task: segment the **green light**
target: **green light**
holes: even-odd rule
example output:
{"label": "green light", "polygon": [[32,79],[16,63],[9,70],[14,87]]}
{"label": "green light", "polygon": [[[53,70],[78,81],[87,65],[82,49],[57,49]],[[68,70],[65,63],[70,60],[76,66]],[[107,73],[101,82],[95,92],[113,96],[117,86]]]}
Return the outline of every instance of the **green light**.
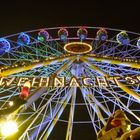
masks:
{"label": "green light", "polygon": [[38,40],[41,42],[44,42],[45,41],[44,37],[40,36],[38,36]]}

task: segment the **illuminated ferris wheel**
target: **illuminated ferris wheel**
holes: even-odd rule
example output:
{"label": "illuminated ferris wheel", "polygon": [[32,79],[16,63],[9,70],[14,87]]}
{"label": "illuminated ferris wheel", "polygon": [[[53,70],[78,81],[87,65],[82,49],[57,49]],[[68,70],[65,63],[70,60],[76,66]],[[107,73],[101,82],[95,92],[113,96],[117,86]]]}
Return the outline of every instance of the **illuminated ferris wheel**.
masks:
{"label": "illuminated ferris wheel", "polygon": [[[74,27],[65,27],[47,28],[19,33],[0,38],[0,128],[1,130],[0,139],[10,139],[13,137],[18,140],[44,140],[48,139],[59,122],[67,124],[66,130],[62,133],[66,133],[65,138],[67,140],[73,140],[73,129],[75,124],[88,124],[93,128],[93,133],[97,134],[107,123],[108,118],[118,109],[123,110],[131,122],[131,127],[134,128],[140,126],[140,114],[139,110],[140,100],[140,47],[140,34],[128,31],[97,27],[78,26]],[[14,125],[12,129],[15,134],[11,136],[11,132],[7,129],[9,121],[11,126]],[[86,113],[88,117],[82,117],[84,114],[83,108],[86,109]],[[81,115],[76,116],[79,112]]]}

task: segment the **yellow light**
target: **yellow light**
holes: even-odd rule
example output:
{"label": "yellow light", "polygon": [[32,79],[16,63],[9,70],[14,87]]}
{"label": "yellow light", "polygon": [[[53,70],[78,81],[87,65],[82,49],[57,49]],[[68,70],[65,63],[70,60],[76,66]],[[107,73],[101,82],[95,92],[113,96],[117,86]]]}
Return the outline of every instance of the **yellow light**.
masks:
{"label": "yellow light", "polygon": [[3,122],[1,126],[1,131],[2,135],[6,137],[11,135],[17,132],[18,130],[18,128],[16,122],[15,122],[11,120],[9,121]]}
{"label": "yellow light", "polygon": [[26,87],[30,88],[31,86],[31,85],[30,81],[26,81],[24,84],[24,87]]}
{"label": "yellow light", "polygon": [[14,105],[13,101],[10,101],[9,104],[9,106],[13,106]]}
{"label": "yellow light", "polygon": [[92,50],[92,46],[90,44],[82,42],[72,42],[65,44],[64,49],[66,51],[69,53],[76,54],[84,54],[90,52]]}

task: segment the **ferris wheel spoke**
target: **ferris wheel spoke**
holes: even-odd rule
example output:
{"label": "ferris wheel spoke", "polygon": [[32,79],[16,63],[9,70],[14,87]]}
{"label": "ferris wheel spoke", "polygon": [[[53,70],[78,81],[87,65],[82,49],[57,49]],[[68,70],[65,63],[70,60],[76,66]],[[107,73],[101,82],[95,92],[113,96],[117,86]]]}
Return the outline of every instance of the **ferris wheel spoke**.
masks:
{"label": "ferris wheel spoke", "polygon": [[92,69],[91,69],[90,65],[84,65],[84,67],[86,74],[85,75],[93,77],[95,76],[99,76],[99,74],[96,70]]}
{"label": "ferris wheel spoke", "polygon": [[[120,57],[124,58],[127,57],[133,58],[134,57],[136,58],[140,55],[136,55],[140,52],[139,49],[134,45],[130,44],[123,46],[125,45],[118,44],[118,42],[115,42],[111,40],[109,40],[109,42],[110,44],[105,45],[104,45],[101,47],[105,49],[102,50],[100,49],[101,50],[96,53],[98,54],[108,56],[117,57],[115,56]],[[130,43],[135,40],[138,38],[134,38],[136,39],[130,40]],[[105,47],[108,46],[110,47]],[[130,48],[131,46],[131,50]],[[111,44],[112,43],[112,46]]]}
{"label": "ferris wheel spoke", "polygon": [[126,66],[133,68],[135,68],[139,69],[140,68],[140,64],[136,62],[132,61],[132,62],[123,61],[123,58],[122,60],[110,58],[104,57],[99,57],[88,55],[89,56],[84,56],[84,58],[85,58],[92,61],[95,60],[93,61],[103,62],[111,64],[115,64],[119,65]]}
{"label": "ferris wheel spoke", "polygon": [[[30,57],[30,56],[31,55],[37,58],[39,57],[42,58],[43,56],[44,53],[44,58],[46,58],[46,54],[57,54],[62,55],[62,54],[61,50],[60,52],[58,48],[60,48],[60,45],[62,49],[62,47],[60,44],[59,47],[56,47],[58,43],[58,42],[52,40],[53,43],[50,43],[51,41],[44,43],[39,41],[31,36],[29,37],[33,40],[32,41],[29,45],[24,44],[24,46],[22,46],[16,47],[18,46],[13,47],[11,52],[14,52],[16,54],[22,54],[24,55],[26,51],[27,56]],[[16,44],[18,42],[12,41],[10,41]],[[22,51],[18,51],[21,49],[22,49]],[[49,48],[49,52],[48,50]],[[30,54],[29,56],[29,52]],[[29,51],[30,49],[30,52]]]}
{"label": "ferris wheel spoke", "polygon": [[134,91],[128,88],[127,86],[120,82],[116,79],[115,80],[117,84],[121,89],[127,93],[132,96],[139,101],[140,99],[140,95],[138,94]]}
{"label": "ferris wheel spoke", "polygon": [[[116,56],[124,58],[131,58],[136,57],[135,58],[139,56],[137,55],[139,52],[140,51],[136,48],[130,49],[126,48],[125,51],[123,47],[122,50],[120,50],[114,54],[116,54]],[[129,47],[130,47],[130,46],[129,45]],[[132,57],[132,56],[133,56],[134,57]]]}
{"label": "ferris wheel spoke", "polygon": [[[57,95],[55,91],[53,94],[54,96],[49,103],[47,100],[46,109],[44,109],[46,113],[41,114],[43,115],[42,118],[39,116],[38,119],[39,122],[38,121],[36,125],[36,122],[34,122],[34,125],[36,126],[32,127],[34,126],[30,127],[29,131],[28,129],[28,133],[30,133],[30,135],[32,138],[33,140],[36,137],[37,140],[39,139],[38,136],[41,131],[42,133],[42,131],[46,125],[48,129],[50,127],[48,126],[52,123],[50,122],[55,122],[55,115],[57,120],[57,113],[62,106],[63,109],[63,104],[68,96],[68,95],[66,92],[65,95],[61,100],[60,96],[58,100],[60,100],[55,104],[57,105],[53,105],[53,99],[54,101],[56,97],[60,95],[60,93],[62,94],[61,97],[64,93],[63,94],[61,89],[61,91],[58,91]],[[40,107],[39,110],[35,112],[38,112],[39,111],[40,113]],[[35,130],[32,129],[36,128],[35,129]],[[41,124],[37,124],[39,123],[40,123]]]}
{"label": "ferris wheel spoke", "polygon": [[[94,94],[95,98],[99,105],[101,109],[102,108],[104,112],[105,111],[105,113],[109,113],[107,114],[109,116],[111,115],[111,112],[109,107],[107,103],[110,101],[111,101],[104,97],[106,97],[100,94],[102,93],[102,89],[98,89],[98,88],[92,88],[93,91],[97,92],[97,95]],[[103,99],[100,101],[100,99]],[[104,105],[103,105],[104,104]],[[102,107],[103,106],[103,107]]]}
{"label": "ferris wheel spoke", "polygon": [[[112,111],[116,110],[116,107],[120,107],[120,104],[119,106],[118,102],[115,101],[114,97],[111,96],[110,93],[104,94],[102,94],[102,91],[100,91],[94,88],[95,92],[96,92],[101,96],[100,99],[102,98],[102,102],[101,100],[100,102],[106,105],[107,110],[110,110],[109,112],[114,112]],[[109,104],[112,103],[113,105],[113,110],[110,109],[112,108],[109,109]],[[98,98],[96,95],[95,98]]]}
{"label": "ferris wheel spoke", "polygon": [[132,114],[139,122],[140,120],[140,118],[133,113],[129,108],[129,107],[124,104],[120,99],[121,98],[117,97],[117,95],[115,91],[114,90],[112,94],[112,91],[111,91],[106,88],[105,88],[115,99],[115,100],[119,102],[119,103],[122,107],[124,110],[128,111],[128,113]]}
{"label": "ferris wheel spoke", "polygon": [[47,90],[46,88],[47,92],[45,92],[39,97],[41,98],[41,102],[39,103],[38,104],[37,111],[43,104],[45,100],[45,102],[50,99],[47,98],[47,96],[52,94],[53,91],[54,95],[55,93],[57,97],[60,93],[61,94],[62,91],[63,93],[63,89],[59,88],[58,89],[56,88],[51,88],[53,89],[47,88]]}
{"label": "ferris wheel spoke", "polygon": [[[85,94],[86,98],[89,102],[90,103],[94,102],[94,103],[102,109],[102,111],[104,111],[106,115],[110,116],[111,114],[109,110],[100,102],[95,98],[91,90],[88,94]],[[105,120],[101,119],[104,121],[101,121],[105,124],[106,123]],[[96,109],[98,110],[100,109]],[[99,111],[99,112],[100,112],[101,111]]]}
{"label": "ferris wheel spoke", "polygon": [[49,136],[51,132],[56,124],[58,120],[62,114],[64,110],[67,105],[67,104],[70,100],[73,92],[74,92],[74,89],[71,89],[68,93],[66,97],[61,99],[64,101],[61,101],[61,105],[59,109],[57,110],[55,114],[51,119],[52,119],[49,123],[40,137],[39,140],[46,140]]}
{"label": "ferris wheel spoke", "polygon": [[29,59],[33,59],[39,54],[35,54],[37,53],[32,50],[36,48],[31,49],[33,48],[32,47],[28,45],[25,44],[24,46],[17,46],[19,47],[16,46],[12,47],[11,51],[9,53],[11,57],[12,58],[17,57],[19,59],[23,59],[24,58]]}
{"label": "ferris wheel spoke", "polygon": [[16,95],[20,95],[19,94],[18,90],[19,92],[19,88],[14,89],[16,88],[14,87],[10,87],[6,89],[4,88],[0,88],[1,89],[0,96],[0,106],[1,104],[0,108],[0,112],[4,105],[5,106],[8,102],[12,101],[12,98],[18,96]]}
{"label": "ferris wheel spoke", "polygon": [[116,82],[119,87],[124,91],[139,101],[140,101],[140,95],[134,91],[132,90],[124,84],[120,82],[116,79],[115,80]]}
{"label": "ferris wheel spoke", "polygon": [[42,95],[40,94],[42,94],[48,89],[45,87],[43,87],[38,89],[33,93],[32,94],[32,95],[27,98],[27,102],[24,106],[20,112],[22,112],[26,109],[34,102]]}
{"label": "ferris wheel spoke", "polygon": [[[115,78],[114,79],[115,81],[120,88],[127,93],[132,96],[139,101],[140,101],[140,95],[138,94],[134,91],[130,89],[128,88],[130,87],[128,87],[124,84],[120,82]],[[101,70],[99,68],[100,72],[101,73],[105,76],[108,76],[108,74],[107,74]]]}
{"label": "ferris wheel spoke", "polygon": [[[19,127],[23,125],[25,124],[23,123],[25,123],[30,119],[37,114],[38,115],[34,118],[33,122],[34,120],[34,123],[39,116],[40,114],[41,116],[42,111],[46,108],[44,107],[48,107],[46,106],[49,105],[53,98],[56,96],[54,92],[49,99],[46,103],[46,104],[42,106],[38,109],[37,109],[35,113],[31,115],[28,119],[22,122],[19,126]],[[27,109],[27,105],[25,104],[21,111],[20,111],[18,115],[22,114],[22,112],[23,112]],[[31,123],[29,127],[28,125],[28,127],[25,131],[27,132],[29,130],[27,129],[31,127],[33,123]],[[30,104],[29,105],[27,100],[28,107]],[[39,115],[38,114],[39,112]]]}
{"label": "ferris wheel spoke", "polygon": [[62,68],[61,66],[58,70],[53,73],[53,75],[58,75],[62,73],[60,72],[62,72],[66,69],[75,61],[77,57],[74,57],[70,59],[69,62],[68,62],[63,65],[62,64]]}
{"label": "ferris wheel spoke", "polygon": [[4,77],[9,75],[21,72],[33,69],[38,68],[43,66],[47,66],[48,65],[57,63],[62,61],[67,60],[73,56],[69,57],[71,56],[67,57],[63,58],[65,57],[56,58],[58,59],[54,58],[56,59],[46,60],[42,62],[38,62],[30,64],[31,65],[16,67],[17,68],[8,69],[0,73],[0,76]]}
{"label": "ferris wheel spoke", "polygon": [[[63,91],[59,91],[57,94],[57,96],[55,95],[54,99],[52,100],[52,102],[50,102],[50,106],[49,107],[47,110],[48,110],[47,113],[43,118],[40,124],[41,125],[37,125],[36,129],[31,133],[32,139],[36,138],[36,140],[40,139],[38,137],[38,136],[41,131],[47,127],[46,129],[50,127],[48,126],[50,126],[52,122],[54,122],[57,118],[54,117],[58,115],[57,114],[59,111],[62,106],[63,108],[63,103],[66,99],[68,97],[66,93],[65,95],[62,99],[61,96],[63,95],[59,96],[61,94],[59,93],[64,94],[60,92],[62,92]],[[55,99],[55,97],[57,97],[58,96],[57,100],[58,100],[55,105],[53,105],[53,100],[56,100]],[[45,133],[44,130],[43,133]],[[43,135],[40,136],[43,137]]]}
{"label": "ferris wheel spoke", "polygon": [[[94,97],[93,97],[91,93],[86,93],[89,95],[86,95],[86,99],[91,107],[96,113],[99,119],[99,121],[100,119],[103,124],[104,126],[106,123],[106,122],[98,106],[97,102]],[[90,92],[89,90],[88,92]],[[105,110],[104,109],[104,111],[105,111]],[[107,112],[106,111],[106,113],[107,113]]]}
{"label": "ferris wheel spoke", "polygon": [[76,94],[76,90],[77,90],[75,86],[74,89],[74,90],[72,94],[72,100],[70,106],[71,104],[70,110],[68,123],[66,135],[66,139],[64,140],[71,140],[72,138],[72,134],[73,124],[74,116],[75,108]]}
{"label": "ferris wheel spoke", "polygon": [[111,53],[111,56],[114,56],[115,49],[117,49],[120,45],[121,47],[121,45],[117,43],[117,46],[116,43],[112,43],[112,45],[109,45],[109,48],[107,43],[106,48],[104,45],[102,46],[103,50],[101,51],[100,49],[99,53],[96,53],[100,55],[110,56]]}
{"label": "ferris wheel spoke", "polygon": [[34,119],[32,119],[31,123],[30,123],[26,129],[25,129],[23,134],[20,136],[19,140],[23,139],[23,138],[30,129],[31,127],[32,129],[33,123],[34,125],[37,120],[38,118],[39,120],[40,116],[44,110],[46,110],[44,114],[47,115],[47,119],[49,116],[47,114],[48,110],[45,109],[48,108],[50,105],[53,99],[53,97],[54,99],[56,95],[57,96],[55,92],[54,92],[46,103],[41,107],[33,114],[27,119],[26,120],[22,122],[22,125],[21,123],[19,127],[23,125],[25,124],[23,123],[25,123],[29,120],[34,116],[35,116]]}
{"label": "ferris wheel spoke", "polygon": [[90,67],[95,70],[101,75],[109,76],[107,75],[109,74],[104,73],[101,69],[100,71],[100,67],[99,69],[98,67],[94,65],[89,62],[88,61],[86,58],[82,57],[79,58]]}
{"label": "ferris wheel spoke", "polygon": [[98,131],[99,129],[100,131],[101,126],[98,126],[98,124],[95,124],[99,122],[96,117],[96,110],[95,112],[93,108],[91,107],[94,107],[88,104],[90,103],[86,100],[84,92],[85,92],[83,88],[80,88],[83,96],[84,101],[88,111],[92,124],[93,127],[97,135]]}
{"label": "ferris wheel spoke", "polygon": [[[30,36],[35,42],[37,45],[39,42],[42,47],[43,45],[43,48],[49,48],[52,52],[52,54],[56,54],[56,53],[60,55],[64,54],[61,52],[63,49],[62,47],[56,40],[52,39],[51,35],[50,38],[48,42],[46,41],[47,42],[42,42],[36,39],[31,36]],[[61,51],[59,50],[61,47]],[[40,49],[41,51],[43,50],[41,49]],[[53,46],[53,47],[52,48],[52,46]],[[55,46],[55,47],[54,48],[54,46]]]}
{"label": "ferris wheel spoke", "polygon": [[[103,95],[102,93],[98,92],[103,98],[106,98],[106,101],[104,102],[108,102],[108,107],[109,105],[112,101],[113,105],[112,112],[114,112],[119,108],[124,110],[130,114],[139,121],[140,118],[135,114],[131,111],[133,110],[131,110],[121,101],[119,97],[116,96],[116,92],[114,91],[108,90],[110,89],[104,88],[107,90],[108,94],[109,95]],[[110,97],[111,94],[112,97]],[[136,111],[135,109],[134,111]]]}
{"label": "ferris wheel spoke", "polygon": [[4,97],[6,98],[6,100],[2,100],[2,98],[0,101],[3,102],[4,102],[0,107],[0,113],[2,109],[6,104],[6,103],[10,101],[11,97],[14,96],[15,93],[14,93],[9,96]]}
{"label": "ferris wheel spoke", "polygon": [[[103,49],[103,52],[102,51],[98,51],[99,49],[102,48],[102,46],[110,46],[113,47],[113,43],[117,43],[117,45],[120,45],[117,43],[117,41],[115,41],[116,35],[115,35],[108,40],[107,40],[104,42],[103,43],[98,43],[100,41],[96,39],[92,43],[94,47],[93,53],[95,53],[97,50],[98,54],[104,54],[104,51],[107,50],[107,52],[111,49],[106,47],[105,49]],[[111,43],[108,45],[108,43]],[[96,44],[97,43],[97,44]],[[104,47],[103,48],[104,48]]]}
{"label": "ferris wheel spoke", "polygon": [[90,62],[96,65],[100,68],[104,70],[106,73],[109,72],[112,74],[109,74],[114,76],[115,75],[120,75],[120,73],[117,71],[121,71],[121,76],[122,75],[127,75],[131,73],[132,74],[140,74],[140,71],[135,69],[130,68],[128,69],[122,66],[114,65],[115,64],[110,64],[102,63],[102,64],[98,62]]}
{"label": "ferris wheel spoke", "polygon": [[[52,75],[52,76],[55,75],[56,71],[58,71],[62,66],[63,68],[63,64],[64,65],[70,61],[71,60],[66,60],[62,61],[61,63],[61,61],[55,64],[51,64],[46,66],[41,67],[28,71],[27,71],[20,73],[20,75],[25,76],[31,77],[35,77],[37,72],[38,72],[38,76],[42,77],[46,77]],[[18,76],[19,78],[19,74],[15,74]]]}
{"label": "ferris wheel spoke", "polygon": [[36,55],[28,52],[22,51],[12,51],[14,52],[10,52],[11,56],[11,58],[15,58],[19,60],[16,61],[22,60],[20,61],[25,60],[29,60],[27,61],[32,60],[36,59],[34,58]]}
{"label": "ferris wheel spoke", "polygon": [[[43,87],[38,89],[33,93],[32,94],[32,95],[27,98],[27,100],[26,105],[25,103],[23,107],[20,111],[20,113],[24,112],[26,109],[32,105],[33,105],[33,109],[35,106],[36,110],[35,108],[35,111],[39,110],[39,108],[44,104],[41,104],[45,101],[46,103],[46,99],[47,97],[46,96],[50,95],[48,94],[53,92],[54,96],[55,95],[52,100],[52,103],[54,99],[55,101],[55,97],[58,97],[62,93],[64,89],[59,88],[57,89],[58,88],[53,88],[52,91],[49,87],[45,88],[47,87]],[[41,98],[41,102],[39,103],[40,102],[36,103],[39,105],[36,107],[35,102],[35,101],[39,99],[40,98]],[[42,99],[41,96],[43,96],[44,93],[44,97]]]}
{"label": "ferris wheel spoke", "polygon": [[116,76],[114,75],[119,75],[119,72],[116,70],[120,69],[118,67],[116,68],[117,67],[110,65],[112,64],[108,64],[102,63],[104,64],[97,63],[93,62],[95,63],[90,62],[92,63],[90,64],[94,64],[96,66],[102,71],[104,71],[104,73],[105,73],[111,76],[111,75]]}
{"label": "ferris wheel spoke", "polygon": [[[61,95],[63,91],[61,89],[60,91],[56,91],[55,93],[55,97],[53,99],[49,106],[49,108],[46,108],[47,113],[44,113],[43,117],[40,123],[40,125],[37,125],[37,126],[34,132],[32,132],[32,139],[35,135],[36,139],[37,140],[39,139],[40,130],[41,132],[43,128],[48,125],[50,121],[53,121],[53,117],[59,108],[60,108],[61,104],[61,100],[60,96],[61,98],[60,94]],[[55,105],[53,104],[53,100],[55,100],[56,97],[59,97],[57,98],[58,102],[57,101]],[[50,111],[49,112],[51,113],[48,113],[48,111],[49,109]],[[65,88],[64,89],[65,91]]]}

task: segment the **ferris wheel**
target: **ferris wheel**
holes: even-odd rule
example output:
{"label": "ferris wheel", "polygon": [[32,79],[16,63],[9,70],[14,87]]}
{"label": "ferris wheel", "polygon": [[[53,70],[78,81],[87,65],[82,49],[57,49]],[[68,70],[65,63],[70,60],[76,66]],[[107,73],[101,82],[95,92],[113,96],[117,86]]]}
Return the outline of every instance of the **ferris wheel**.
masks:
{"label": "ferris wheel", "polygon": [[[139,110],[140,100],[140,38],[140,34],[123,30],[99,27],[78,26],[74,27],[63,27],[47,28],[23,32],[7,36],[0,38],[0,128],[1,130],[0,139],[10,139],[13,137],[18,140],[46,140],[53,136],[53,131],[59,122],[66,125],[66,130],[60,131],[65,134],[65,140],[74,140],[73,131],[76,124],[88,124],[92,129],[93,133],[97,134],[106,124],[108,119],[115,111],[119,109],[123,110],[131,122],[131,127],[134,128],[140,126],[140,114]],[[12,127],[13,121],[17,123],[17,128],[11,130],[18,132],[11,136],[10,133],[4,123],[9,121]],[[86,115],[89,117],[85,117],[84,110],[86,110]],[[6,130],[1,129],[5,125]]]}

